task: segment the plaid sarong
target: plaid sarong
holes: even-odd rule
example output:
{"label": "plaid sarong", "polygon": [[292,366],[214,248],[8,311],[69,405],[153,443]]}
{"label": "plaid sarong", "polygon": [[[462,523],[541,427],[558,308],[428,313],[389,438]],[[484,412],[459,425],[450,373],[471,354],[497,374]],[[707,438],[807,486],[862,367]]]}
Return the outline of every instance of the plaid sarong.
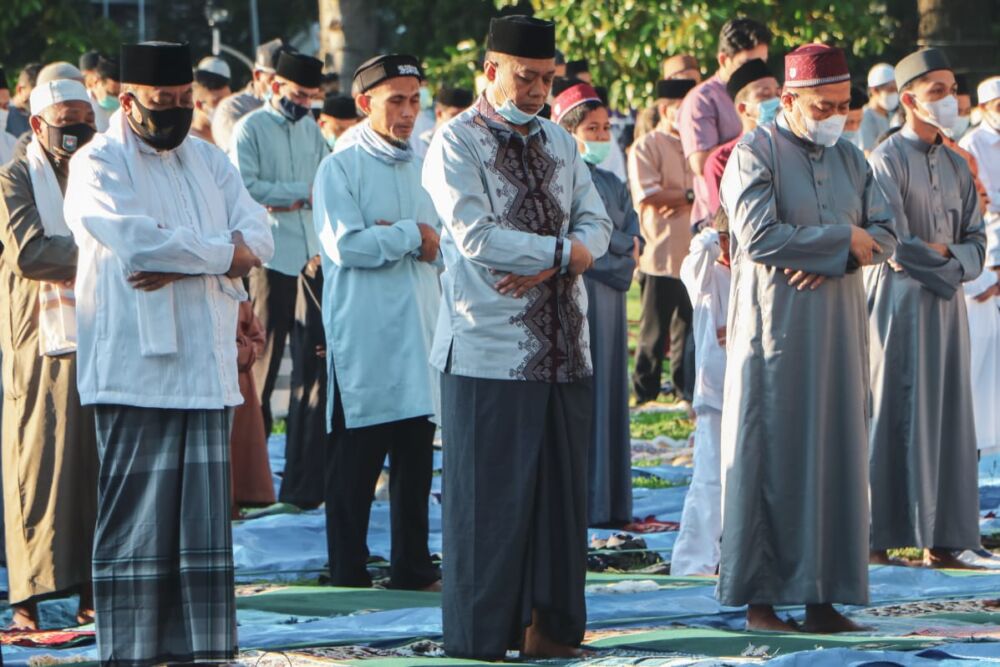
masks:
{"label": "plaid sarong", "polygon": [[98,514],[94,548],[93,573],[99,655],[102,665],[149,665],[161,663],[232,659],[237,651],[230,504],[229,442],[232,412],[228,410],[169,410],[98,404],[96,416],[100,463]]}

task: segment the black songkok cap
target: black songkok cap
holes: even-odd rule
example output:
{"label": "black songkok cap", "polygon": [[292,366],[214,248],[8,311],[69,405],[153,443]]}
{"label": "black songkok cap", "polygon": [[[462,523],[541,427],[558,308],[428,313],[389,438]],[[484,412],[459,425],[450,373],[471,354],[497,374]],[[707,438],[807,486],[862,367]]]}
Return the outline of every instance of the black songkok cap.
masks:
{"label": "black songkok cap", "polygon": [[276,75],[295,83],[305,88],[319,88],[322,81],[322,71],[323,65],[322,61],[304,54],[284,51],[279,56],[276,67]]}
{"label": "black songkok cap", "polygon": [[424,76],[418,60],[414,56],[398,54],[391,54],[372,58],[360,65],[354,74],[352,88],[355,94],[362,94],[389,79],[407,76],[415,77],[419,80],[423,80]]}
{"label": "black songkok cap", "polygon": [[474,98],[472,92],[466,89],[443,87],[438,92],[436,98],[436,102],[446,107],[467,108],[471,106]]}
{"label": "black songkok cap", "polygon": [[323,107],[321,113],[339,119],[356,119],[358,115],[355,102],[352,98],[341,95],[329,95],[324,98]]}
{"label": "black songkok cap", "polygon": [[851,99],[849,108],[851,111],[861,109],[868,103],[869,98],[865,90],[858,86],[852,86],[851,91]]}
{"label": "black songkok cap", "polygon": [[589,72],[589,64],[587,60],[583,59],[566,62],[566,78],[578,78],[578,75],[585,72]]}
{"label": "black songkok cap", "polygon": [[683,99],[689,91],[695,87],[696,83],[693,79],[668,79],[658,81],[656,87],[656,97],[659,99]]}
{"label": "black songkok cap", "polygon": [[138,44],[122,44],[120,52],[121,75],[117,80],[122,83],[152,86],[177,86],[193,83],[193,73],[189,45],[163,42],[146,42]]}
{"label": "black songkok cap", "polygon": [[912,53],[901,60],[895,67],[895,78],[897,86],[900,90],[915,79],[934,71],[943,70],[952,70],[951,66],[943,51],[935,48],[929,48]]}
{"label": "black songkok cap", "polygon": [[107,58],[100,56],[95,68],[100,78],[118,81],[121,69],[118,61],[112,58]]}
{"label": "black songkok cap", "polygon": [[0,66],[0,90],[8,90],[9,87],[4,69]]}
{"label": "black songkok cap", "polygon": [[555,27],[553,22],[519,15],[491,19],[487,44],[488,51],[519,57],[537,59],[555,58]]}
{"label": "black songkok cap", "polygon": [[78,68],[82,71],[93,70],[97,68],[100,57],[101,59],[101,54],[95,50],[91,50],[81,55],[78,61]]}
{"label": "black songkok cap", "polygon": [[747,61],[736,70],[730,77],[726,85],[727,92],[731,98],[735,98],[738,93],[746,86],[758,80],[765,78],[776,78],[763,59],[752,59]]}

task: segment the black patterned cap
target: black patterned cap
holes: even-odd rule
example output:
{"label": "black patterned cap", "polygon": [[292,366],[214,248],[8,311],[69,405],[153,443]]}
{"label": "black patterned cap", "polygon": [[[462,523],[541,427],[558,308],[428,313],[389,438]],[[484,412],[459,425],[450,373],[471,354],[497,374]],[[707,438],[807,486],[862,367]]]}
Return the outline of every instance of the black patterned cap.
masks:
{"label": "black patterned cap", "polygon": [[410,76],[422,81],[424,77],[419,61],[413,56],[401,54],[392,54],[374,57],[361,64],[354,73],[352,89],[358,94],[364,93],[385,81],[393,78]]}
{"label": "black patterned cap", "polygon": [[868,102],[869,98],[865,90],[858,86],[852,86],[851,93],[850,110],[856,110],[863,109]]}
{"label": "black patterned cap", "polygon": [[539,59],[555,58],[555,26],[553,22],[522,15],[514,15],[491,19],[487,44],[488,51],[524,58]]}
{"label": "black patterned cap", "polygon": [[162,87],[184,85],[192,83],[193,79],[192,63],[188,44],[182,44],[162,42],[146,42],[138,44],[122,44],[120,52],[120,76],[118,80],[122,83]]}

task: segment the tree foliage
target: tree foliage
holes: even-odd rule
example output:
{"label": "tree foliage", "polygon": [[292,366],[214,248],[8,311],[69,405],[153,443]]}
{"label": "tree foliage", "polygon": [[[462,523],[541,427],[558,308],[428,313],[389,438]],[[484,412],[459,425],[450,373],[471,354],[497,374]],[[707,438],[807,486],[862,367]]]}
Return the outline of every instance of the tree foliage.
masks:
{"label": "tree foliage", "polygon": [[88,49],[117,49],[120,39],[118,27],[96,14],[93,4],[87,0],[3,0],[0,12],[0,61],[12,83],[22,67],[30,62],[47,62],[66,60],[76,64],[78,56]]}
{"label": "tree foliage", "polygon": [[[609,85],[612,105],[639,107],[650,101],[662,58],[669,55],[687,52],[699,59],[706,74],[714,72],[719,30],[727,19],[737,16],[746,16],[765,22],[776,36],[771,49],[772,65],[779,69],[782,54],[801,44],[819,41],[845,47],[856,71],[862,71],[868,57],[881,53],[893,36],[897,21],[888,16],[883,0],[675,0],[533,0],[537,16],[556,21],[558,45],[569,59],[588,58],[595,81]],[[498,0],[499,5],[510,4],[510,0]]]}

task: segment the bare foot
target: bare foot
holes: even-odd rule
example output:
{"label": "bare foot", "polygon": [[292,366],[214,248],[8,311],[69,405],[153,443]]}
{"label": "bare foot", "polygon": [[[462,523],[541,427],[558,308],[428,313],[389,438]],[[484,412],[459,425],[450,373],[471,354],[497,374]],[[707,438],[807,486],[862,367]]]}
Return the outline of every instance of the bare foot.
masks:
{"label": "bare foot", "polygon": [[986,569],[966,563],[958,559],[954,552],[948,549],[938,548],[924,549],[923,566],[938,569],[970,569],[975,570]]}
{"label": "bare foot", "polygon": [[798,631],[797,627],[793,626],[790,622],[781,620],[775,613],[773,606],[769,605],[749,605],[746,618],[746,630],[781,632],[793,633]]}
{"label": "bare foot", "polygon": [[34,631],[38,630],[38,622],[37,605],[33,602],[27,602],[22,604],[12,605],[13,616],[10,628],[11,630],[30,631]]}
{"label": "bare foot", "polygon": [[834,633],[863,631],[869,629],[850,620],[835,609],[832,604],[816,604],[806,606],[806,620],[802,630],[811,633],[827,634]]}
{"label": "bare foot", "polygon": [[440,579],[420,589],[418,589],[422,592],[442,592],[442,582]]}
{"label": "bare foot", "polygon": [[76,616],[77,625],[86,625],[94,623],[96,614],[95,610],[91,608],[86,608],[80,607]]}
{"label": "bare foot", "polygon": [[76,619],[79,625],[86,625],[94,622],[96,615],[94,607],[93,592],[92,587],[89,583],[80,587],[79,596],[79,604]]}
{"label": "bare foot", "polygon": [[592,652],[576,647],[558,643],[545,636],[540,629],[537,612],[532,613],[532,624],[525,630],[523,643],[520,653],[522,658],[556,659],[556,658],[567,659],[583,658],[593,656]]}

